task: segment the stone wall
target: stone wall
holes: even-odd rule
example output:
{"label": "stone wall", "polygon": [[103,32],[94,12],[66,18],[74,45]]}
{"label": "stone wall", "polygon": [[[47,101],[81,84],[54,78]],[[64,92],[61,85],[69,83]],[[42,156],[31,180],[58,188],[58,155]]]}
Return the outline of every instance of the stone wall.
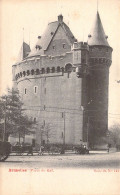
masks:
{"label": "stone wall", "polygon": [[[20,92],[22,99],[24,103],[24,109],[26,109],[26,112],[31,119],[32,120],[36,119],[38,123],[37,129],[36,132],[36,142],[39,143],[40,141],[40,126],[43,125],[50,125],[51,127],[49,138],[49,142],[52,143],[63,143],[63,142],[64,124],[65,126],[65,142],[68,144],[79,144],[81,139],[82,139],[82,126],[83,114],[81,108],[81,79],[78,79],[75,72],[73,72],[69,74],[69,78],[67,73],[64,73],[64,75],[60,75],[55,77],[48,77],[30,80],[25,80],[18,83],[18,88]],[[43,136],[43,140],[47,141],[45,136]],[[64,112],[65,113],[65,125],[64,123]],[[35,87],[37,87],[37,91],[35,94]],[[25,92],[25,87],[26,89],[26,95]]]}
{"label": "stone wall", "polygon": [[[70,63],[72,67],[72,53],[70,52],[65,55],[57,56],[56,57],[42,56],[36,59],[32,58],[22,62],[16,66],[13,66],[18,89],[21,95],[22,100],[24,103],[24,108],[26,113],[31,119],[37,121],[36,130],[36,143],[40,145],[41,139],[41,129],[40,131],[41,126],[44,126],[43,131],[45,131],[46,126],[50,126],[49,135],[49,143],[63,143],[64,129],[65,127],[65,144],[80,144],[80,140],[82,140],[83,132],[83,112],[81,109],[81,88],[82,80],[81,78],[77,78],[76,73],[73,67],[70,72],[65,69],[66,65]],[[47,143],[47,137],[43,133],[42,138]],[[55,72],[51,72],[53,67],[55,68]],[[45,71],[43,74],[42,69],[44,67]],[[50,68],[50,72],[47,72],[48,67]],[[39,73],[37,73],[36,69],[39,69]],[[31,70],[34,70],[34,74],[32,74]],[[27,74],[29,69],[30,75]],[[58,66],[60,69],[57,69]]]}

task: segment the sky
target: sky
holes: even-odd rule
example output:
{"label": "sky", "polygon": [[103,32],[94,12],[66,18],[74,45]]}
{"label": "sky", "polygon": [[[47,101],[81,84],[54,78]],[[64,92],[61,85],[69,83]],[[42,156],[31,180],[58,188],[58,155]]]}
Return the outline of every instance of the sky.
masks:
{"label": "sky", "polygon": [[[25,42],[30,44],[31,49],[35,45],[38,35],[42,35],[47,26],[48,22],[56,21],[59,14],[62,14],[64,18],[64,22],[68,25],[75,37],[80,41],[86,41],[91,28],[94,21],[97,10],[97,0],[47,0],[1,0],[0,3],[0,67],[0,95],[3,94],[8,86],[11,87],[12,85],[12,65],[17,61],[17,57],[19,53],[20,48],[24,39]],[[119,23],[120,15],[120,0],[98,0],[98,9],[105,32],[108,37],[108,41],[113,50],[112,64],[110,68],[109,91],[109,126],[115,123],[119,123],[120,119],[120,83],[117,83],[117,80],[120,80],[120,43],[119,39],[120,35],[120,27]]]}

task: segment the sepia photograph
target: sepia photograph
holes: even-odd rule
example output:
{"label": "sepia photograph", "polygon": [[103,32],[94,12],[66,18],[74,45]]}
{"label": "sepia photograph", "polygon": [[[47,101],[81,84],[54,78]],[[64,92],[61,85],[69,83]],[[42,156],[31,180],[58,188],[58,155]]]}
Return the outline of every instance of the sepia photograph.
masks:
{"label": "sepia photograph", "polygon": [[120,43],[119,39],[120,33],[120,27],[119,23],[120,15],[120,0],[114,0],[31,0],[1,0],[0,3],[0,96],[0,195],[120,195],[120,92]]}

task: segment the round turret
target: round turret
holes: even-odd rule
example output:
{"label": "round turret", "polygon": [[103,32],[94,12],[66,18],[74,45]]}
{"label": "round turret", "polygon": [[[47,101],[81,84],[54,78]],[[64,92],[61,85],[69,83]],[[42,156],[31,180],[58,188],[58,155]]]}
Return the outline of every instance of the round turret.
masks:
{"label": "round turret", "polygon": [[100,18],[98,11],[97,13],[93,27],[91,31],[90,35],[88,35],[89,55],[89,64],[88,68],[90,74],[87,79],[88,95],[88,101],[86,106],[87,112],[87,118],[89,129],[89,142],[93,144],[95,144],[95,142],[98,142],[98,136],[99,138],[106,135],[106,132],[108,128],[108,96],[109,76],[109,68],[111,64],[112,60],[112,49],[109,45],[107,38],[108,38],[105,34]]}

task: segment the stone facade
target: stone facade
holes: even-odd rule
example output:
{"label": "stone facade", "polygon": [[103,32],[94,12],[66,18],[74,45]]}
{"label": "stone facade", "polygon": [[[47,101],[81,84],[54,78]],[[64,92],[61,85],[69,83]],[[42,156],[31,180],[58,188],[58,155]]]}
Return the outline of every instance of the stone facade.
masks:
{"label": "stone facade", "polygon": [[[92,41],[85,43],[77,41],[71,32],[69,28],[63,21],[63,16],[58,16],[58,21],[48,24],[48,27],[42,37],[38,36],[38,41],[33,50],[24,59],[13,65],[13,81],[14,87],[18,88],[23,102],[25,111],[31,119],[37,121],[36,130],[35,135],[30,137],[35,140],[36,145],[47,143],[67,144],[78,145],[82,142],[89,142],[91,145],[96,144],[98,136],[104,136],[107,130],[108,122],[108,96],[109,74],[109,67],[111,64],[111,58],[112,48],[107,45],[91,45]],[[47,130],[47,136],[45,135]],[[99,21],[98,14],[97,16]]]}

